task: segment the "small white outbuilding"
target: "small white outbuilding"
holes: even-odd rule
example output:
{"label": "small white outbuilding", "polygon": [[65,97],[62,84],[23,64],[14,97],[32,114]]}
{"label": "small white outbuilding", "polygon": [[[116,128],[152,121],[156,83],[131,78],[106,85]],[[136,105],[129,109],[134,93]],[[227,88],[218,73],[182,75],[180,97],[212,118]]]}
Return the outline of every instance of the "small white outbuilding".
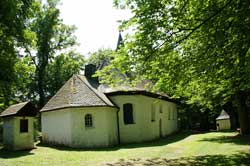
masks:
{"label": "small white outbuilding", "polygon": [[36,112],[34,108],[30,102],[24,102],[22,103],[16,104],[11,106],[1,113],[0,117],[1,116],[3,120],[3,144],[5,149],[12,150],[19,150],[30,149],[34,148],[34,128],[33,124],[34,122],[34,118],[36,114]]}
{"label": "small white outbuilding", "polygon": [[230,117],[227,113],[226,111],[222,110],[220,115],[216,118],[216,123],[217,131],[226,130],[231,129]]}

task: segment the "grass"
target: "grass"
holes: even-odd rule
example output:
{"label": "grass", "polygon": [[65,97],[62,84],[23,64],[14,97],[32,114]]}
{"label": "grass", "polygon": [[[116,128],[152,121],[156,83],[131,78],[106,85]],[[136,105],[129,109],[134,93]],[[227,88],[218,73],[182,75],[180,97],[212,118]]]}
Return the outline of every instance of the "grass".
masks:
{"label": "grass", "polygon": [[212,165],[210,166],[219,165],[225,166],[232,165],[250,165],[250,136],[238,136],[238,133],[234,132],[214,132],[195,134],[186,132],[152,142],[136,144],[124,145],[117,147],[92,150],[76,149],[61,147],[51,147],[44,145],[37,145],[37,149],[29,151],[23,151],[11,152],[0,150],[0,166],[25,165],[34,165],[38,166],[53,165],[63,165],[67,166],[80,165],[84,166],[89,165],[93,166],[97,165],[116,166],[145,166],[150,165],[154,166],[165,165]]}

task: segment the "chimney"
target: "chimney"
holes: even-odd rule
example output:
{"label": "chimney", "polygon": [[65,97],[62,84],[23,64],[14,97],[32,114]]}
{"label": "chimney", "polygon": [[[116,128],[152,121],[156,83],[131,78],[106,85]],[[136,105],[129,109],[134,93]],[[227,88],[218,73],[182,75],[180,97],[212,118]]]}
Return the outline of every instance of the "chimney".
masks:
{"label": "chimney", "polygon": [[89,64],[85,66],[85,69],[84,74],[88,79],[97,80],[98,80],[98,77],[93,77],[93,76],[97,70],[96,65],[92,64]]}

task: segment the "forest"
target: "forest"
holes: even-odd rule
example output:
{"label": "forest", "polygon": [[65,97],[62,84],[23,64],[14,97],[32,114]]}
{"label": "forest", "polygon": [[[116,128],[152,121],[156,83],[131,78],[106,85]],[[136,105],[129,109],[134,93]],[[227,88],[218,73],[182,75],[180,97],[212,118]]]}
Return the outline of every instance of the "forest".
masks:
{"label": "forest", "polygon": [[77,44],[77,38],[74,34],[76,27],[64,24],[57,6],[58,0],[48,0],[44,3],[36,0],[0,0],[0,112],[13,104],[24,101],[32,101],[38,110],[43,106],[73,74],[81,74],[85,64],[90,63],[98,65],[106,58],[110,64],[95,74],[102,78],[102,82],[112,85],[119,84],[124,81],[117,77],[117,72],[130,75],[126,82],[133,85],[142,80],[150,80],[153,85],[151,91],[160,91],[166,93],[179,103],[179,115],[182,128],[195,128],[195,124],[199,122],[199,128],[206,129],[214,128],[214,122],[216,117],[222,109],[226,110],[235,120],[234,128],[241,127],[241,134],[250,134],[249,112],[250,106],[250,0],[157,0],[153,1],[143,0],[114,0],[114,7],[121,9],[130,9],[133,15],[130,19],[121,21],[120,31],[125,34],[118,50],[103,49],[91,54],[88,59],[74,50]]}

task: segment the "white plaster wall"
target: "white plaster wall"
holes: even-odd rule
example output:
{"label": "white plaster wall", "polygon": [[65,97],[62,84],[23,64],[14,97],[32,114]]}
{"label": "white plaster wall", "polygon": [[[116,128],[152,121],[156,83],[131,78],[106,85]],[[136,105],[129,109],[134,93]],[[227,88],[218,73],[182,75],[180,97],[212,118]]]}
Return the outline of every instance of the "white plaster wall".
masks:
{"label": "white plaster wall", "polygon": [[163,124],[162,123],[163,129],[163,136],[166,136],[171,134],[177,131],[178,127],[177,125],[178,117],[177,118],[178,113],[177,111],[176,104],[171,102],[165,101],[161,101],[161,103],[163,106],[163,114],[162,112],[161,117]]}
{"label": "white plaster wall", "polygon": [[[160,118],[162,122],[162,135],[165,136],[177,131],[177,113],[176,106],[174,103],[141,95],[119,95],[117,96],[112,96],[111,99],[120,109],[119,114],[119,119],[120,133],[121,143],[139,142],[151,140],[155,139],[160,137]],[[133,106],[134,120],[136,124],[124,124],[123,115],[123,104],[132,102]],[[151,111],[153,102],[155,105],[155,121],[150,121],[152,120]],[[168,115],[170,110],[175,113],[173,118],[168,119]],[[162,104],[163,113],[160,113],[160,104]]]}
{"label": "white plaster wall", "polygon": [[[47,142],[66,145],[74,147],[103,147],[117,144],[118,140],[116,108],[106,107],[86,107],[84,108],[76,108],[57,110],[56,111],[42,112],[42,130],[43,140]],[[166,136],[176,131],[177,131],[177,113],[176,104],[167,101],[140,95],[122,95],[118,96],[112,96],[111,99],[120,109],[119,114],[120,137],[121,143],[139,142],[151,140],[158,138],[161,136]],[[135,124],[125,125],[123,119],[123,104],[132,102]],[[85,114],[92,114],[94,126],[93,128],[85,128],[85,119],[84,121]],[[153,102],[155,105],[155,121],[151,121],[152,117],[151,112]],[[160,118],[162,122],[162,129],[160,134]],[[160,105],[162,105],[162,113],[160,113]],[[169,120],[169,112],[171,112],[171,116]]]}
{"label": "white plaster wall", "polygon": [[[34,118],[32,117],[15,117],[14,120],[14,148],[12,149],[18,150],[29,149],[34,148]],[[22,119],[28,119],[28,132],[21,133],[20,130],[20,120]]]}
{"label": "white plaster wall", "polygon": [[114,145],[118,144],[118,133],[117,118],[117,113],[118,109],[117,108],[111,111],[109,110],[106,111],[107,121],[108,135],[108,139],[109,145]]}
{"label": "white plaster wall", "polygon": [[71,145],[72,141],[72,139],[71,132],[72,134],[71,127],[71,118],[70,109],[64,109],[60,110],[46,112],[42,112],[41,115],[42,133],[43,141],[47,143],[58,144],[67,145]]}
{"label": "white plaster wall", "polygon": [[[34,118],[32,117],[17,117],[11,116],[13,117],[8,117],[4,118],[4,126],[3,139],[4,147],[8,149],[17,150],[29,149],[34,148],[34,128],[33,124],[34,122]],[[22,133],[20,131],[20,119],[28,119],[28,132]]]}
{"label": "white plaster wall", "polygon": [[225,119],[221,120],[217,120],[217,124],[220,124],[218,125],[220,126],[217,125],[217,129],[218,131],[222,130],[226,130],[231,129],[231,126],[230,119]]}
{"label": "white plaster wall", "polygon": [[8,149],[12,149],[14,144],[14,129],[13,131],[14,123],[14,118],[7,117],[3,119],[3,143],[5,148]]}
{"label": "white plaster wall", "polygon": [[[118,111],[114,108],[108,107],[90,107],[88,108],[82,108],[74,109],[74,111],[71,111],[72,117],[72,141],[73,139],[72,146],[75,147],[103,147],[110,146],[116,144],[117,144],[117,130],[116,111]],[[91,128],[86,128],[85,125],[85,120],[84,118],[86,114],[91,114],[93,118],[93,127]]]}

